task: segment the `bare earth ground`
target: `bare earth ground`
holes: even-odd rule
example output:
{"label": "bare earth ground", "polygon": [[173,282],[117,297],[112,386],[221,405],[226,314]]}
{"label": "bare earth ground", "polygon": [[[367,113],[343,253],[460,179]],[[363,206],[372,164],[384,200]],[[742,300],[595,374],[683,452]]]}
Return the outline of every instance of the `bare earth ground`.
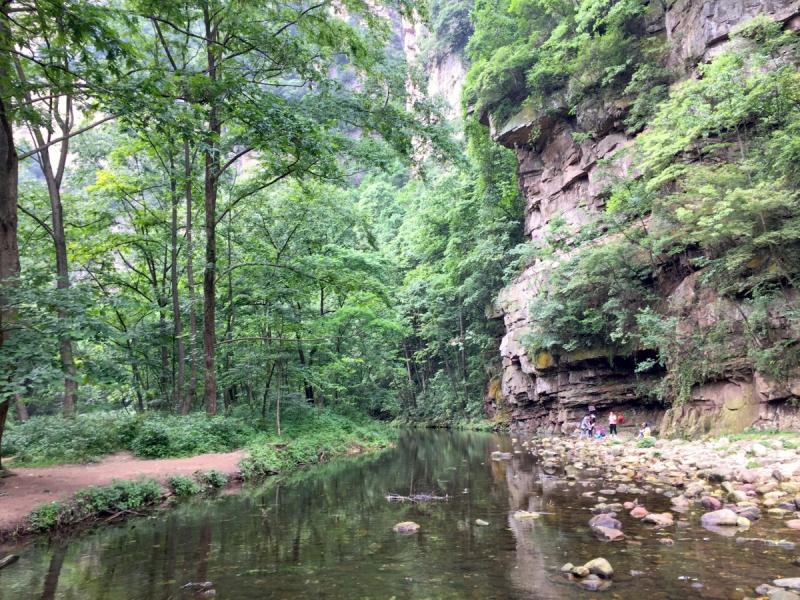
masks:
{"label": "bare earth ground", "polygon": [[109,456],[97,463],[77,465],[60,465],[43,468],[14,468],[12,463],[8,463],[13,476],[0,479],[0,533],[12,531],[22,522],[24,517],[36,504],[61,499],[63,494],[70,494],[80,489],[92,486],[103,486],[111,484],[113,479],[135,479],[142,475],[156,477],[163,482],[167,474],[190,474],[198,470],[216,469],[230,475],[238,472],[238,462],[242,456],[242,451],[223,454],[206,454],[188,458],[178,459],[147,460],[139,459],[126,452]]}

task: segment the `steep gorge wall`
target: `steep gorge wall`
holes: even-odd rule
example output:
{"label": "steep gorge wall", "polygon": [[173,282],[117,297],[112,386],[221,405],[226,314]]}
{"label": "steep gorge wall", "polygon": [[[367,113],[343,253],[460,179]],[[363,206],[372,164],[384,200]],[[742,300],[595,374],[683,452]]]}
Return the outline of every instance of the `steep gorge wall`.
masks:
{"label": "steep gorge wall", "polygon": [[[502,373],[489,383],[486,396],[487,415],[492,416],[499,411],[508,412],[514,427],[547,432],[571,432],[589,404],[599,409],[631,410],[639,420],[661,421],[661,433],[692,435],[734,432],[752,426],[800,429],[800,413],[786,401],[800,397],[800,378],[788,374],[783,381],[771,381],[755,371],[743,360],[728,363],[716,380],[693,387],[690,402],[667,411],[657,405],[646,405],[647,389],[655,380],[635,376],[633,360],[605,351],[529,356],[521,340],[533,321],[527,307],[540,291],[549,264],[539,261],[531,264],[503,291],[488,316],[505,320],[506,334],[501,343]],[[497,127],[491,115],[483,116],[497,142],[515,150],[518,162],[518,183],[526,199],[525,232],[532,240],[541,239],[549,221],[559,213],[571,226],[585,223],[590,212],[604,209],[599,162],[632,143],[633,136],[623,125],[630,106],[625,99],[607,102],[598,99],[587,101],[572,115],[556,99],[546,115],[524,110]],[[800,25],[800,0],[681,0],[671,3],[662,16],[647,25],[649,33],[666,36],[671,43],[670,64],[695,65],[723,50],[731,30],[762,12],[796,30]],[[663,282],[664,304],[681,317],[683,326],[689,331],[708,326],[723,317],[734,323],[744,317],[740,309],[698,285],[695,274]],[[784,317],[771,314],[778,335],[794,335]],[[577,144],[572,133],[594,132],[591,138]],[[632,165],[619,161],[614,168],[621,174]]]}

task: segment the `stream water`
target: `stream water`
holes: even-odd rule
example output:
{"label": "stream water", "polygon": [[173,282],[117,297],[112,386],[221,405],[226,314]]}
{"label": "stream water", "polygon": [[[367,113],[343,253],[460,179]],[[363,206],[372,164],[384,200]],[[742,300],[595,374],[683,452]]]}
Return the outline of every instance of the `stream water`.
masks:
{"label": "stream water", "polygon": [[[538,459],[523,452],[509,460],[491,461],[490,452],[524,450],[507,435],[424,431],[405,434],[397,446],[382,453],[340,460],[210,499],[192,501],[149,518],[135,518],[120,525],[105,525],[69,541],[34,539],[15,549],[21,560],[0,572],[0,599],[159,600],[215,597],[219,599],[462,599],[660,598],[667,599],[702,598],[737,599],[756,595],[753,588],[776,578],[800,576],[800,568],[791,564],[798,555],[792,548],[770,546],[756,539],[800,541],[800,533],[782,528],[779,521],[765,517],[744,533],[733,528],[727,537],[700,527],[699,513],[686,513],[684,525],[661,531],[621,514],[626,540],[609,544],[596,539],[589,530],[590,509],[598,500],[581,496],[585,491],[603,489],[602,481],[569,482],[540,472]],[[606,592],[587,592],[558,573],[563,563],[581,564],[602,555],[615,569],[612,586]],[[420,504],[388,502],[388,493],[407,495],[412,492],[452,496],[451,501]],[[651,510],[668,511],[669,500],[652,492],[638,499]],[[398,535],[391,530],[396,523],[409,520],[422,526],[418,534]],[[516,520],[510,515],[519,509],[549,513],[536,520]],[[182,587],[189,582],[211,582],[215,596]],[[675,540],[671,547],[659,542],[667,535]],[[617,495],[608,498],[623,502],[634,498]],[[476,525],[476,518],[489,522],[487,526]]]}

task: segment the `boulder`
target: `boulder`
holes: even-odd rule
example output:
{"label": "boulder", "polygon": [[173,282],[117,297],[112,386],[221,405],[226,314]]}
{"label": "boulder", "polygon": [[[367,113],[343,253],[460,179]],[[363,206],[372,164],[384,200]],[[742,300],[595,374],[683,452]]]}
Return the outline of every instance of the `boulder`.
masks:
{"label": "boulder", "polygon": [[778,587],[790,589],[800,589],[800,577],[793,578],[786,578],[774,580],[773,584]]}
{"label": "boulder", "polygon": [[754,443],[751,449],[753,453],[757,457],[762,457],[767,454],[768,450],[765,446],[759,443]]}
{"label": "boulder", "polygon": [[582,588],[588,591],[606,591],[611,585],[611,581],[605,581],[594,575],[590,575],[577,583]]}
{"label": "boulder", "polygon": [[623,540],[624,536],[622,530],[601,526],[595,526],[591,528],[595,536],[600,540],[610,542]]}
{"label": "boulder", "polygon": [[611,578],[614,572],[609,562],[604,558],[596,558],[586,563],[584,567],[588,569],[590,573],[606,579]]}
{"label": "boulder", "polygon": [[646,524],[650,524],[662,527],[672,526],[674,522],[673,517],[671,513],[662,513],[658,514],[654,513],[650,513],[642,519],[642,522]]}
{"label": "boulder", "polygon": [[622,524],[617,520],[612,517],[608,514],[599,514],[592,518],[589,522],[589,527],[605,527],[613,529],[622,529]]}
{"label": "boulder", "polygon": [[712,469],[707,475],[707,481],[714,483],[718,483],[726,481],[733,479],[733,470],[729,467],[720,466]]}
{"label": "boulder", "polygon": [[411,521],[399,523],[392,528],[395,533],[408,534],[416,533],[420,529],[419,525]]}
{"label": "boulder", "polygon": [[734,511],[727,509],[722,509],[704,514],[701,518],[701,524],[704,526],[736,526],[738,517]]}

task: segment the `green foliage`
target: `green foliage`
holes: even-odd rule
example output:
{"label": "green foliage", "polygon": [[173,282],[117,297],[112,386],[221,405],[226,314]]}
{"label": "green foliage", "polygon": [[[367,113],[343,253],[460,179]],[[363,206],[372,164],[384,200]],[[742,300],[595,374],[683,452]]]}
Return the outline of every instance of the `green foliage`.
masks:
{"label": "green foliage", "polygon": [[638,439],[636,444],[638,448],[650,448],[655,447],[656,439],[652,437],[645,437]]}
{"label": "green foliage", "polygon": [[171,491],[176,495],[182,497],[195,495],[200,493],[205,490],[193,477],[185,475],[169,475],[167,478],[167,483]]}
{"label": "green foliage", "polygon": [[751,469],[761,468],[762,466],[760,462],[756,461],[748,461],[746,465],[746,468]]}
{"label": "green foliage", "polygon": [[29,523],[27,530],[33,532],[46,531],[78,523],[107,514],[113,515],[154,504],[161,497],[161,489],[158,481],[152,478],[143,477],[135,481],[115,480],[111,485],[102,487],[92,487],[76,491],[69,499],[48,503],[43,503],[34,507],[27,517]]}
{"label": "green foliage", "polygon": [[[501,122],[524,102],[535,109],[572,108],[589,94],[615,89],[619,95],[643,65],[657,64],[662,45],[647,38],[645,19],[663,10],[660,4],[646,0],[583,0],[576,2],[541,0],[479,0],[474,9],[475,33],[466,47],[472,61],[463,98],[465,105],[474,105],[477,110],[488,108]],[[640,74],[639,80],[650,79],[646,74]]]}
{"label": "green foliage", "polygon": [[206,472],[198,475],[201,480],[212,488],[221,488],[225,486],[228,480],[228,475],[215,469],[211,469]]}
{"label": "green foliage", "polygon": [[[120,411],[102,411],[65,418],[61,416],[33,417],[24,424],[11,424],[3,439],[6,453],[15,456],[16,465],[37,465],[94,460],[116,451],[127,450],[142,458],[164,458],[187,457],[205,453],[222,453],[241,448],[257,440],[275,436],[274,422],[251,418],[248,409],[240,409],[226,417],[209,417],[202,413],[195,413],[186,417],[164,416],[157,413],[139,416]],[[282,433],[287,439],[314,438],[312,445],[327,448],[326,444],[353,435],[366,443],[387,446],[394,437],[387,428],[369,421],[365,414],[353,413],[348,416],[325,409],[320,411],[303,401],[287,400],[282,412],[284,423]],[[311,462],[300,457],[296,462]]]}
{"label": "green foliage", "polygon": [[143,420],[124,412],[103,411],[78,415],[73,418],[66,418],[59,416],[34,417],[22,424],[8,424],[3,439],[4,454],[15,456],[17,464],[45,464],[57,462],[75,462],[90,461],[122,449],[128,449],[140,428]]}
{"label": "green foliage", "polygon": [[617,445],[621,445],[622,442],[618,440],[614,439],[616,440],[610,440],[608,444],[609,447],[612,447]]}

